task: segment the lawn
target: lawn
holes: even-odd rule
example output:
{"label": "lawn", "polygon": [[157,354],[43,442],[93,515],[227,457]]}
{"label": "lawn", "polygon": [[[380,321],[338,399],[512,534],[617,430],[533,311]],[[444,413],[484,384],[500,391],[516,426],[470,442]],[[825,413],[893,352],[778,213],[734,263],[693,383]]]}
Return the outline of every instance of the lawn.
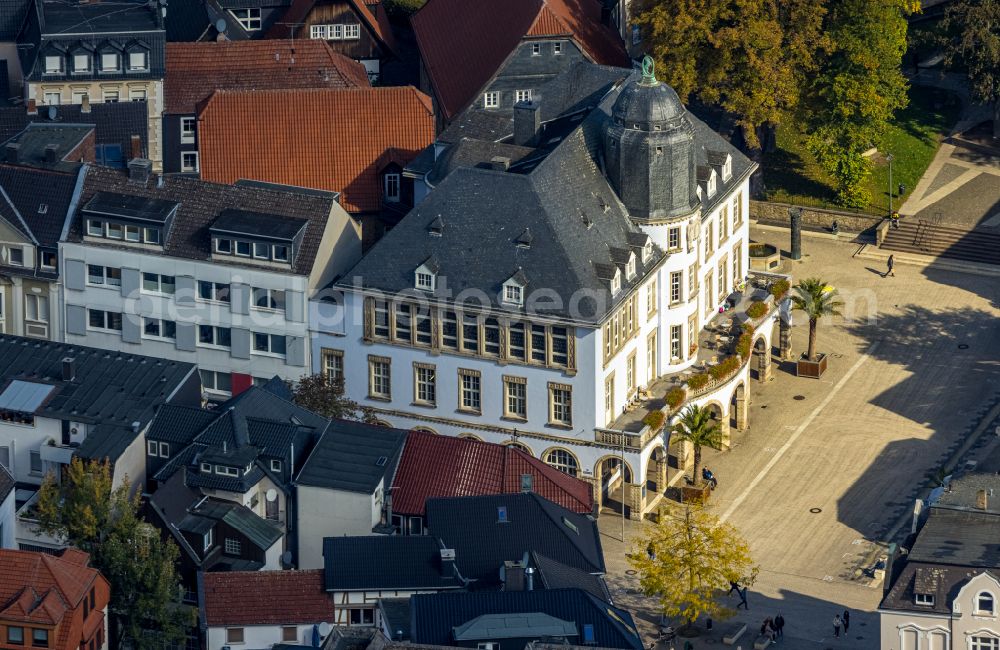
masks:
{"label": "lawn", "polygon": [[[932,160],[941,142],[958,119],[961,108],[958,98],[949,92],[935,88],[914,85],[910,87],[908,107],[898,113],[891,124],[880,152],[873,157],[874,169],[867,183],[873,202],[864,212],[886,215],[889,201],[888,166],[882,153],[892,153],[893,201],[895,209],[902,204]],[[793,125],[783,124],[777,132],[777,151],[766,156],[762,162],[766,200],[820,207],[838,208],[832,179],[820,167],[805,147],[805,135]],[[897,192],[899,183],[906,186],[902,197]]]}

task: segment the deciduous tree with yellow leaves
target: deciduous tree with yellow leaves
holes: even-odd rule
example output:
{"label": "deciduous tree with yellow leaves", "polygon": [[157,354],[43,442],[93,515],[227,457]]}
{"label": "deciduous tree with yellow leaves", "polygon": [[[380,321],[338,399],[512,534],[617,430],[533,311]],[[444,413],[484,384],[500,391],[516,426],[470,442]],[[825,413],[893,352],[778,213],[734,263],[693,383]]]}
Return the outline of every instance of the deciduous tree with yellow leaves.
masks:
{"label": "deciduous tree with yellow leaves", "polygon": [[720,522],[717,517],[696,506],[687,506],[669,511],[661,511],[659,523],[648,527],[645,534],[634,542],[629,562],[639,575],[641,588],[646,595],[657,598],[662,612],[668,618],[681,617],[689,627],[703,614],[721,620],[736,613],[718,598],[729,589],[733,581],[747,587],[755,582],[759,568],[753,563],[748,545],[733,526]]}

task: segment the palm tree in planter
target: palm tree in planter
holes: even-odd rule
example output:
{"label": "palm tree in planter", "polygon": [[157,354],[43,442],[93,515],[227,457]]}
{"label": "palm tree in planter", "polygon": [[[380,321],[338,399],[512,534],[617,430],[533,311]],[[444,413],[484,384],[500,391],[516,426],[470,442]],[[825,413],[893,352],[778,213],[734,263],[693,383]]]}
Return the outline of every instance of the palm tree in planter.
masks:
{"label": "palm tree in planter", "polygon": [[820,318],[840,315],[839,307],[843,306],[835,289],[828,288],[826,282],[818,278],[808,278],[801,281],[792,288],[793,292],[791,298],[793,309],[804,312],[809,320],[809,330],[808,349],[805,357],[799,360],[797,366],[797,375],[810,377],[819,378],[826,369],[826,354],[816,354],[816,344],[817,324]]}
{"label": "palm tree in planter", "polygon": [[697,485],[700,480],[701,451],[703,446],[719,447],[722,443],[722,431],[720,423],[715,420],[710,410],[696,405],[690,405],[680,416],[678,420],[671,428],[673,439],[679,442],[687,442],[691,444],[694,452],[693,475],[693,484]]}

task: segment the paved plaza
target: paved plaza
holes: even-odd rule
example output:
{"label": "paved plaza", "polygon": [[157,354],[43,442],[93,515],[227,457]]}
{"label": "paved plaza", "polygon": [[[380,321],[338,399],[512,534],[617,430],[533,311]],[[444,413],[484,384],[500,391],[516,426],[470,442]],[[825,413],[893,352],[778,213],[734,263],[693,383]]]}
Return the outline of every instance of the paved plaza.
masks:
{"label": "paved plaza", "polygon": [[[738,616],[754,629],[780,609],[787,621],[785,646],[800,648],[878,648],[877,606],[883,589],[862,574],[893,525],[912,508],[911,492],[941,467],[970,425],[981,419],[981,407],[1000,390],[1000,283],[997,278],[898,264],[895,277],[882,278],[880,262],[852,257],[857,243],[810,237],[803,242],[804,259],[784,265],[798,279],[817,275],[839,289],[846,304],[845,316],[820,327],[818,349],[831,354],[830,368],[822,380],[795,378],[790,363],[782,363],[771,383],[753,385],[749,432],[735,435],[731,452],[706,452],[705,462],[721,481],[709,504],[714,512],[739,528],[750,544],[762,573],[750,596],[750,610]],[[622,603],[637,608],[640,620],[652,621],[651,600],[635,594],[637,579],[627,576],[619,520],[607,514],[600,519],[613,592]],[[848,638],[833,639],[832,618],[846,607],[852,610],[852,626]],[[805,350],[808,326],[798,313],[793,332],[793,351]],[[754,230],[751,237],[787,248],[787,232]],[[722,644],[718,629],[692,641],[696,648]],[[643,524],[629,522],[627,538]],[[744,648],[753,647],[750,633],[741,640]]]}

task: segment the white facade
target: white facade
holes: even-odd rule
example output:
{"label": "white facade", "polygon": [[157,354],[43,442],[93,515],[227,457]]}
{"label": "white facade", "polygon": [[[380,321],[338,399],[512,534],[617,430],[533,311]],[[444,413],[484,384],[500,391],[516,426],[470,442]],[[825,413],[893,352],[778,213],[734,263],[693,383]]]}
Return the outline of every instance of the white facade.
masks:
{"label": "white facade", "polygon": [[[292,644],[308,646],[312,646],[313,624],[291,624],[287,625],[258,625],[252,626],[208,627],[206,635],[207,650],[220,650],[225,647],[263,649],[279,643]],[[238,642],[227,640],[241,637],[244,641]]]}
{"label": "white facade", "polygon": [[15,538],[16,522],[15,515],[16,491],[12,488],[6,497],[0,504],[0,549],[11,549],[16,548]]}
{"label": "white facade", "polygon": [[[359,291],[346,290],[342,310],[314,300],[311,321],[316,334],[312,343],[313,371],[342,375],[346,396],[375,412],[378,419],[396,428],[425,430],[444,435],[472,436],[489,442],[519,445],[530,453],[565,470],[575,464],[575,474],[596,484],[611,477],[610,468],[624,452],[633,505],[645,502],[646,472],[665,471],[663,435],[625,434],[612,427],[636,392],[661,376],[683,370],[697,362],[691,343],[724,301],[749,274],[749,180],[744,180],[718,201],[712,211],[642,228],[667,255],[628,295],[614,296],[616,303],[600,325],[530,317],[531,323],[570,329],[569,367],[506,361],[366,337],[366,296]],[[715,403],[728,422],[729,406],[739,392],[745,396],[750,364],[717,389],[690,401],[700,404]],[[571,390],[572,413],[570,426],[552,422],[552,385]],[[505,413],[506,386],[512,379],[525,385],[525,418]],[[480,408],[475,413],[463,407],[461,384],[470,371],[479,377]],[[605,337],[617,315],[631,303],[631,328],[606,347]],[[420,397],[420,368],[433,370],[435,399],[431,404]],[[389,394],[373,395],[373,363],[384,374],[385,362],[389,364]],[[770,351],[773,314],[755,334]],[[678,343],[672,345],[672,333],[680,335]],[[623,450],[621,441],[627,438],[630,444]]]}
{"label": "white facade", "polygon": [[299,569],[318,569],[324,567],[323,548],[323,538],[338,536],[360,536],[371,535],[373,527],[381,521],[381,500],[376,498],[376,494],[384,494],[384,486],[381,481],[375,493],[369,494],[302,485],[296,486],[299,553],[298,557]]}

